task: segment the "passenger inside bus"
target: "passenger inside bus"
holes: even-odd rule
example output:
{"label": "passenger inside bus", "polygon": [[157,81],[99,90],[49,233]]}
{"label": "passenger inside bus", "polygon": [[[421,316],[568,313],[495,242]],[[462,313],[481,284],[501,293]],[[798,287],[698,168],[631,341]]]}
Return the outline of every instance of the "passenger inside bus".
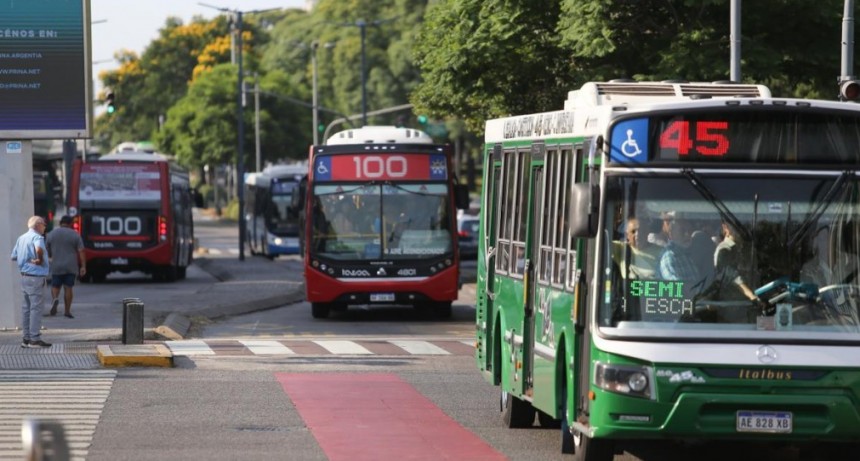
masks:
{"label": "passenger inside bus", "polygon": [[657,275],[659,251],[657,247],[639,238],[641,226],[638,218],[632,217],[627,220],[625,232],[625,241],[613,241],[612,257],[621,272],[623,279],[654,279]]}

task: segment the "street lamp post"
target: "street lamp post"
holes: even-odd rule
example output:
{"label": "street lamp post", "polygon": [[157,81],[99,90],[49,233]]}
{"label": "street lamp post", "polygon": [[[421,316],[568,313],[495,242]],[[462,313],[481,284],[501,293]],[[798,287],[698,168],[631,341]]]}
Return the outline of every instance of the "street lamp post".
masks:
{"label": "street lamp post", "polygon": [[317,41],[313,41],[311,45],[312,73],[312,123],[313,143],[315,146],[319,144],[318,127],[319,120],[318,111],[318,89],[317,66],[316,54],[319,44]]}
{"label": "street lamp post", "polygon": [[364,20],[360,20],[355,24],[360,28],[361,44],[361,76],[362,98],[362,126],[367,126],[367,105],[366,98],[367,100],[366,81],[366,55],[365,50],[366,28],[367,24]]}
{"label": "street lamp post", "polygon": [[[312,74],[312,92],[313,136],[313,145],[319,145],[319,111],[320,109],[318,101],[318,70],[316,54],[320,45],[318,41],[312,41],[311,46]],[[332,48],[335,44],[332,42],[328,42],[322,45],[325,48]]]}
{"label": "street lamp post", "polygon": [[238,139],[237,152],[237,189],[238,201],[239,243],[239,260],[244,261],[245,230],[244,207],[244,157],[243,153],[244,149],[244,130],[242,101],[243,97],[244,78],[243,73],[242,11],[235,11],[236,21],[235,27],[237,51],[238,76],[237,87],[237,135]]}
{"label": "street lamp post", "polygon": [[362,116],[362,126],[367,126],[367,115],[366,66],[365,41],[366,41],[366,29],[368,25],[374,26],[378,26],[383,23],[394,20],[393,19],[379,20],[374,20],[369,23],[362,18],[354,23],[343,23],[342,26],[354,26],[360,28],[361,48],[361,70],[362,104],[362,108],[361,112]]}

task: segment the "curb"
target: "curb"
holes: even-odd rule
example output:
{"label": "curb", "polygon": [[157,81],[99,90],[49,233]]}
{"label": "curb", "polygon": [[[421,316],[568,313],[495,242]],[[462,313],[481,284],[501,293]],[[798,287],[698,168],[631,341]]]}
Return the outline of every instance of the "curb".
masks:
{"label": "curb", "polygon": [[97,356],[100,363],[105,367],[160,367],[173,368],[173,356],[168,347],[161,344],[145,344],[143,345],[101,345],[97,346]]}
{"label": "curb", "polygon": [[155,328],[153,331],[157,334],[169,340],[180,340],[184,338],[191,326],[191,320],[187,317],[181,314],[173,312],[169,314],[166,318],[163,324]]}

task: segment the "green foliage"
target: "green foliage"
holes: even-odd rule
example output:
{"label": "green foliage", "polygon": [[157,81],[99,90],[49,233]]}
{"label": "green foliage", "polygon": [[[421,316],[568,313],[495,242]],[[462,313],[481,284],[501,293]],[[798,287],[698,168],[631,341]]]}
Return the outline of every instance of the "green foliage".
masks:
{"label": "green foliage", "polygon": [[[537,0],[440,0],[430,5],[414,51],[423,81],[411,97],[417,111],[437,118],[454,116],[465,120],[470,130],[481,132],[486,118],[561,109],[566,93],[585,82],[627,77],[643,80],[684,79],[694,81],[728,80],[730,65],[730,0]],[[842,2],[835,0],[765,0],[741,4],[741,76],[744,81],[769,85],[775,95],[834,99],[836,92],[835,82],[839,69]]]}
{"label": "green foliage", "polygon": [[[697,81],[723,80],[729,78],[730,31],[729,0],[318,0],[311,11],[295,9],[244,16],[242,63],[247,74],[259,73],[261,146],[264,162],[304,158],[313,136],[311,42],[319,43],[316,54],[321,125],[361,111],[361,25],[364,21],[368,111],[412,102],[414,113],[395,113],[370,118],[368,123],[419,126],[416,113],[445,128],[438,131],[467,152],[478,152],[486,118],[561,109],[567,93],[587,81],[629,77],[643,80],[682,79]],[[117,94],[116,112],[96,118],[94,143],[106,151],[121,141],[154,140],[159,151],[174,154],[187,167],[236,161],[236,66],[230,63],[230,26],[225,14],[209,21],[198,17],[187,24],[170,17],[141,56],[127,50],[116,53],[120,68],[99,76],[104,86]],[[743,81],[767,84],[775,95],[835,99],[839,65],[843,2],[835,0],[762,0],[742,3],[741,45]],[[253,94],[249,94],[244,113],[246,172],[254,162],[254,123]]]}

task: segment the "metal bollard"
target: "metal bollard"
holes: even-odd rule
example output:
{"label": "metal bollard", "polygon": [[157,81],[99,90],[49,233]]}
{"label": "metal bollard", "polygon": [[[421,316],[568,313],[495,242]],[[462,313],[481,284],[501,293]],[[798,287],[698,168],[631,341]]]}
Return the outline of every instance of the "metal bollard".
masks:
{"label": "metal bollard", "polygon": [[22,424],[22,445],[25,461],[68,461],[70,457],[68,444],[66,440],[62,422],[55,420],[44,420],[36,418],[25,418]]}
{"label": "metal bollard", "polygon": [[143,316],[144,304],[140,298],[125,298],[123,301],[122,344],[143,344]]}

